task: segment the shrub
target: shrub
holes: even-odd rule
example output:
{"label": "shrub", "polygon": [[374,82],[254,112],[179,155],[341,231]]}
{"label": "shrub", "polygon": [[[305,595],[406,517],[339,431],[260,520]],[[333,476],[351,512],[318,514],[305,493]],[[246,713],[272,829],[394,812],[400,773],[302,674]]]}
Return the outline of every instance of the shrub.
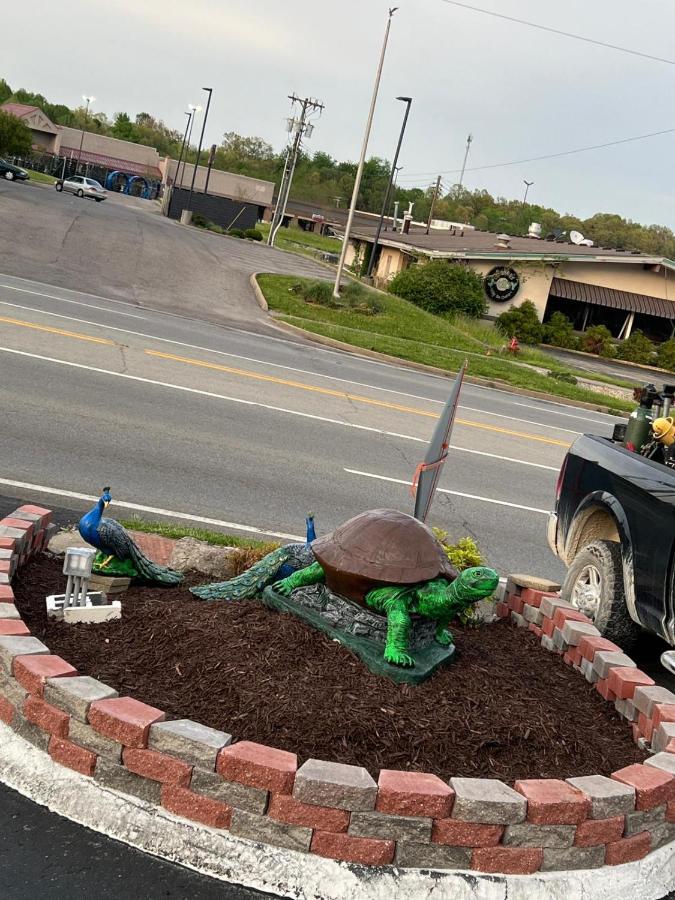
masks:
{"label": "shrub", "polygon": [[192,216],[192,225],[201,228],[209,228],[213,224],[206,217],[196,211]]}
{"label": "shrub", "polygon": [[474,318],[480,317],[487,309],[481,278],[473,270],[466,266],[448,263],[442,260],[437,260],[421,265],[413,265],[402,271],[392,279],[388,287],[389,291],[427,311],[435,314],[462,313]]}
{"label": "shrub", "polygon": [[232,228],[227,232],[230,236],[238,238],[244,238],[245,234],[243,230],[236,228]]}
{"label": "shrub", "polygon": [[568,372],[562,372],[548,371],[546,376],[555,379],[559,381],[575,385],[578,383],[577,378]]}
{"label": "shrub", "polygon": [[616,351],[617,358],[628,361],[643,364],[650,364],[653,360],[655,349],[654,344],[638,329],[633,332],[630,336],[619,345]]}
{"label": "shrub", "polygon": [[578,349],[579,345],[579,340],[574,333],[573,327],[571,321],[561,312],[555,311],[548,322],[543,327],[543,339],[544,343],[563,348],[572,349]]}
{"label": "shrub", "polygon": [[607,327],[603,325],[597,325],[589,328],[583,335],[581,341],[582,349],[587,352],[611,358],[614,354],[614,347],[611,333]]}
{"label": "shrub", "polygon": [[660,367],[670,371],[675,372],[675,338],[671,338],[660,345],[657,352],[657,362]]}
{"label": "shrub", "polygon": [[517,337],[519,341],[528,344],[536,344],[542,342],[543,332],[543,326],[539,320],[535,305],[532,301],[526,300],[519,306],[515,306],[498,316],[496,320],[496,327],[507,337]]}
{"label": "shrub", "polygon": [[210,231],[211,231],[218,234],[224,234],[225,232],[223,228],[220,225],[211,223],[208,227]]}
{"label": "shrub", "polygon": [[252,228],[254,229],[248,229],[244,232],[244,236],[248,239],[259,242],[263,240],[263,234],[258,229]]}
{"label": "shrub", "polygon": [[349,309],[356,312],[368,315],[374,315],[384,310],[384,305],[375,293],[364,288],[361,284],[350,282],[341,288],[341,296],[337,299],[333,294],[333,285],[326,281],[302,281],[292,286],[290,290],[307,302],[316,304],[333,309]]}
{"label": "shrub", "polygon": [[[460,572],[470,567],[479,566],[484,564],[483,558],[477,545],[473,539],[468,537],[460,539],[457,544],[447,544],[448,533],[438,528],[433,528],[434,533],[440,542],[451,564]],[[482,619],[478,614],[474,605],[470,605],[456,617],[463,625],[476,626],[482,625]]]}

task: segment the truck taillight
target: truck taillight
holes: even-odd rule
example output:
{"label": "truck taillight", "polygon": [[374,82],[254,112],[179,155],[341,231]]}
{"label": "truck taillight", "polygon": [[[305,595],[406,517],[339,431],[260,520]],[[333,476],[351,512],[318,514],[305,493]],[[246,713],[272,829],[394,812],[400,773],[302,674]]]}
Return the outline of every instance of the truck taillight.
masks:
{"label": "truck taillight", "polygon": [[556,492],[555,496],[556,500],[556,504],[559,499],[565,474],[567,464],[569,456],[567,453],[561,466],[556,485]]}

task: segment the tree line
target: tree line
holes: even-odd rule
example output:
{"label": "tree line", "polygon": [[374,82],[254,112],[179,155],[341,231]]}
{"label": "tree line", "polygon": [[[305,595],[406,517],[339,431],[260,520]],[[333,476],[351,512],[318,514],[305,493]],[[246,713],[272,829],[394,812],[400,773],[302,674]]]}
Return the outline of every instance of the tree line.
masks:
{"label": "tree line", "polygon": [[[526,234],[531,221],[542,224],[542,235],[578,230],[601,247],[631,250],[675,258],[675,235],[669,227],[654,224],[646,226],[612,213],[598,213],[586,219],[538,205],[491,195],[487,190],[472,190],[453,185],[439,198],[434,209],[435,218],[470,224],[479,229],[516,235]],[[145,111],[132,118],[125,112],[118,112],[111,119],[103,112],[86,112],[83,107],[72,109],[63,104],[50,103],[44,96],[23,89],[13,90],[4,79],[0,79],[0,104],[11,101],[39,107],[56,124],[82,129],[154,147],[161,155],[178,159],[184,135]],[[294,199],[331,207],[346,207],[351,197],[357,165],[350,161],[338,161],[324,151],[301,154],[295,173],[292,195]],[[248,137],[229,132],[224,134],[215,156],[214,168],[279,183],[284,166],[285,148],[278,150],[259,137]],[[391,170],[389,161],[373,156],[366,163],[359,199],[359,208],[369,212],[380,213]],[[430,212],[433,187],[397,187],[393,196],[405,210],[412,201],[414,219],[425,222]],[[2,144],[2,131],[0,127],[0,151],[8,155],[21,152]],[[189,146],[187,153],[188,163],[197,160],[197,147]],[[205,163],[208,150],[203,150],[200,162]]]}

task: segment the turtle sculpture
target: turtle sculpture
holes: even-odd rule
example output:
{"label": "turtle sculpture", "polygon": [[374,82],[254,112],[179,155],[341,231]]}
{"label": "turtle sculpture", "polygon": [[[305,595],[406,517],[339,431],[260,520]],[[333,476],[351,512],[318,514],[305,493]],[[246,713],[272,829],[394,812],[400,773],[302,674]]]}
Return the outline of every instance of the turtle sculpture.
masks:
{"label": "turtle sculpture", "polygon": [[[384,657],[387,662],[396,666],[413,667],[415,662],[409,648],[412,616],[417,615],[436,622],[435,636],[438,643],[446,647],[453,642],[447,627],[451,620],[479,600],[491,595],[498,583],[498,576],[491,568],[475,567],[458,574],[431,529],[417,519],[395,510],[379,509],[365,512],[349,520],[329,534],[311,542],[312,563],[272,585],[275,593],[287,596],[300,587],[324,582],[330,590],[356,604],[386,616],[387,628]],[[192,589],[197,596],[214,600],[215,587],[219,599],[241,599],[243,595],[252,596],[274,581],[284,554],[275,550],[276,558],[267,557],[242,576],[220,585]],[[250,594],[247,589],[249,585],[256,593]]]}

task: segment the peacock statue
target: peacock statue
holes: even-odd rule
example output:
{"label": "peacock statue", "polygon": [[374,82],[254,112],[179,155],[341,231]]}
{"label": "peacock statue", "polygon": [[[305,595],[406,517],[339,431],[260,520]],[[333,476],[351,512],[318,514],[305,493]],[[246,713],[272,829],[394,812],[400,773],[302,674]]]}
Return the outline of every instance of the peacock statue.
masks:
{"label": "peacock statue", "polygon": [[314,518],[311,513],[306,519],[306,543],[293,543],[282,546],[265,557],[242,574],[228,581],[191,588],[190,592],[200,599],[209,601],[222,600],[242,600],[255,598],[261,594],[265,587],[311,564],[315,560],[311,548],[311,542],[316,539]]}
{"label": "peacock statue", "polygon": [[95,562],[95,567],[98,572],[105,572],[106,567],[114,560],[131,566],[139,577],[147,581],[169,586],[178,585],[184,577],[181,573],[156,564],[146,557],[127,532],[117,521],[102,517],[103,512],[112,501],[110,487],[104,487],[102,494],[96,505],[79,520],[78,529],[82,538],[97,549],[106,558],[101,562]]}

